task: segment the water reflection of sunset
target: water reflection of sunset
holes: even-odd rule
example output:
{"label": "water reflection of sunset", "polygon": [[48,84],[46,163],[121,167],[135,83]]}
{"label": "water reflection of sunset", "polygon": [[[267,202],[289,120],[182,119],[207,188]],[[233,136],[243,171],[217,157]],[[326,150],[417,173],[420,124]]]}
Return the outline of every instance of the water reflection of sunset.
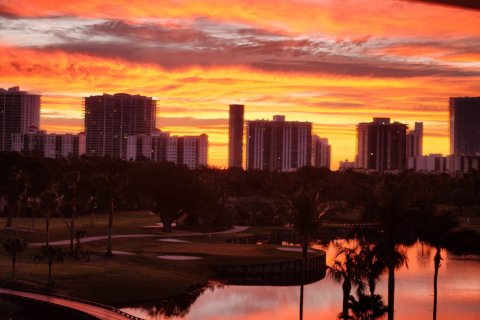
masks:
{"label": "water reflection of sunset", "polygon": [[[253,320],[275,319],[282,320],[298,319],[299,287],[228,286],[223,288],[205,292],[193,305],[185,319],[205,320],[209,319],[242,320],[246,319]],[[480,256],[458,257],[442,252],[443,259],[439,274],[439,298],[438,311],[441,319],[451,320],[462,319],[475,319],[480,313],[480,284],[477,280],[479,275],[480,263]],[[408,268],[404,267],[396,271],[396,288],[395,293],[396,319],[403,320],[419,320],[431,318],[433,295],[433,250],[429,247],[418,244],[407,250],[408,262]],[[341,310],[342,296],[342,290],[340,285],[327,276],[319,282],[305,286],[304,319],[335,319]],[[326,248],[327,256],[327,263],[331,263],[335,256],[338,249],[333,242]],[[378,286],[377,290],[383,297],[385,302],[387,297],[386,277],[384,276]],[[131,311],[139,316],[146,316],[142,311]],[[339,240],[338,244],[345,243]]]}

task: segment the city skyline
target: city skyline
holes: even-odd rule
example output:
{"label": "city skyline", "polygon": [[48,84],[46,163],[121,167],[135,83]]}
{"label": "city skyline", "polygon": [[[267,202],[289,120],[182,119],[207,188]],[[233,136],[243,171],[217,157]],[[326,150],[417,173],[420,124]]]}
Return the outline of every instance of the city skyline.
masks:
{"label": "city skyline", "polygon": [[371,120],[371,116],[393,118],[412,127],[416,121],[425,122],[424,153],[449,153],[448,120],[449,97],[478,96],[480,81],[478,11],[413,1],[386,1],[374,4],[364,0],[353,0],[347,2],[317,1],[284,2],[280,7],[275,1],[252,3],[247,7],[232,1],[208,1],[189,3],[176,2],[153,8],[146,2],[120,6],[121,10],[103,10],[97,1],[86,1],[80,6],[39,1],[3,5],[0,10],[1,46],[7,54],[0,56],[0,87],[20,86],[26,91],[42,94],[41,128],[51,132],[61,133],[82,131],[82,97],[96,94],[122,92],[151,96],[158,100],[157,126],[173,134],[196,135],[204,132],[210,136],[210,164],[226,168],[228,161],[228,104],[246,104],[245,120],[268,118],[274,114],[284,114],[292,121],[313,121],[313,133],[328,138],[332,148],[332,169],[337,169],[339,160],[347,158],[353,161],[355,154],[355,124]]}

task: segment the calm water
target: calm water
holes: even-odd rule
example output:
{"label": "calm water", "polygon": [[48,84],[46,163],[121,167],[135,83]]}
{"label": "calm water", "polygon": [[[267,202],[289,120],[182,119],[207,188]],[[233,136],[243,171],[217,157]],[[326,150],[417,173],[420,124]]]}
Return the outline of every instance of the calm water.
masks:
{"label": "calm water", "polygon": [[[298,319],[299,287],[226,286],[205,290],[195,301],[196,295],[190,298],[193,303],[184,316],[168,318],[160,314],[153,315],[152,309],[126,308],[122,310],[149,320],[170,319],[215,320],[255,320],[274,319],[283,320]],[[443,259],[439,274],[438,320],[460,320],[480,319],[480,256],[471,256],[459,257],[443,252]],[[407,250],[408,268],[404,267],[396,272],[395,308],[396,312],[395,319],[403,320],[431,319],[433,296],[433,260],[434,250],[420,244]],[[342,292],[341,286],[328,277],[318,282],[305,286],[304,319],[335,319],[341,309]],[[386,276],[378,285],[377,292],[382,295],[386,304],[387,298]],[[327,248],[327,263],[331,263],[337,252],[332,242]],[[170,306],[164,309],[175,312],[175,307]],[[185,309],[185,300],[178,309]]]}

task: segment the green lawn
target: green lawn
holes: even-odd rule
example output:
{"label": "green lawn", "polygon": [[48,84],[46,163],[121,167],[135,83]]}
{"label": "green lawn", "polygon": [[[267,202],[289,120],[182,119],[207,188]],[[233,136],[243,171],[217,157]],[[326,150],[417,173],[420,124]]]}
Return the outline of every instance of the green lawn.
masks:
{"label": "green lawn", "polygon": [[[299,258],[302,253],[281,251],[272,245],[253,245],[224,243],[227,238],[248,235],[254,233],[268,233],[273,228],[256,228],[237,234],[229,234],[180,237],[176,237],[177,231],[167,235],[156,229],[143,229],[142,226],[153,225],[159,221],[158,217],[145,212],[115,213],[114,234],[153,234],[159,237],[113,239],[113,250],[133,252],[134,255],[115,255],[109,258],[104,255],[107,244],[106,240],[83,243],[84,249],[90,252],[90,261],[78,260],[68,257],[61,263],[54,263],[53,270],[56,291],[92,301],[119,306],[171,297],[184,293],[193,285],[204,285],[213,274],[212,265],[253,264]],[[38,247],[30,246],[18,257],[17,270],[17,287],[22,288],[44,290],[47,279],[47,261],[35,261],[34,257],[39,251]],[[106,235],[107,215],[96,215],[94,228],[89,227],[89,217],[77,218],[76,227],[89,231],[87,236]],[[10,257],[0,249],[0,286],[12,286]],[[69,230],[60,218],[52,218],[51,223],[51,240],[63,240],[69,238]],[[37,220],[37,232],[26,232],[16,231],[16,236],[22,237],[31,242],[44,241],[43,221]],[[178,261],[159,259],[157,255],[186,255],[202,257],[200,260]],[[14,227],[30,227],[30,219],[14,219]],[[157,241],[162,237],[181,239],[188,242],[178,243]],[[3,230],[0,234],[1,239],[12,235],[12,231]],[[69,247],[64,245],[65,252]]]}
{"label": "green lawn", "polygon": [[[159,217],[150,213],[143,211],[136,212],[116,212],[114,215],[114,234],[156,233],[160,229],[144,229],[142,226],[154,225],[160,221]],[[18,219],[14,218],[13,223],[13,228],[20,228],[13,233],[15,233],[29,242],[40,242],[45,240],[45,218],[40,218],[35,219],[35,229],[32,228],[32,222],[31,218],[22,218]],[[108,214],[96,214],[94,217],[94,227],[90,226],[90,216],[84,216],[76,218],[74,227],[78,230],[87,230],[87,236],[93,236],[106,235],[108,228]],[[69,239],[70,234],[70,230],[66,222],[70,223],[69,219],[57,218],[50,218],[50,241]],[[3,229],[0,229],[0,239],[5,237],[13,232]],[[0,226],[4,226],[6,222],[6,218],[0,218]]]}

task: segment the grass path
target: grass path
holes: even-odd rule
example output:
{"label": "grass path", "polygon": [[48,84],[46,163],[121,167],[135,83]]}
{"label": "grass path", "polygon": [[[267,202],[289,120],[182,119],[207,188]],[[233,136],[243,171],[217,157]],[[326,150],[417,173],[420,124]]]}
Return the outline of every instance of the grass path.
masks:
{"label": "grass path", "polygon": [[[130,234],[114,235],[111,237],[115,239],[122,238],[137,238],[160,237],[176,237],[199,236],[208,236],[220,234],[229,234],[242,232],[250,228],[246,226],[235,226],[231,229],[225,231],[208,233],[188,232],[179,231],[162,235],[154,234]],[[93,236],[91,237],[86,237],[81,239],[82,244],[83,243],[108,239],[108,236]],[[66,245],[70,244],[70,239],[64,239],[66,240],[52,241],[51,240],[50,245]],[[42,246],[46,242],[35,242],[28,245],[35,246]]]}

